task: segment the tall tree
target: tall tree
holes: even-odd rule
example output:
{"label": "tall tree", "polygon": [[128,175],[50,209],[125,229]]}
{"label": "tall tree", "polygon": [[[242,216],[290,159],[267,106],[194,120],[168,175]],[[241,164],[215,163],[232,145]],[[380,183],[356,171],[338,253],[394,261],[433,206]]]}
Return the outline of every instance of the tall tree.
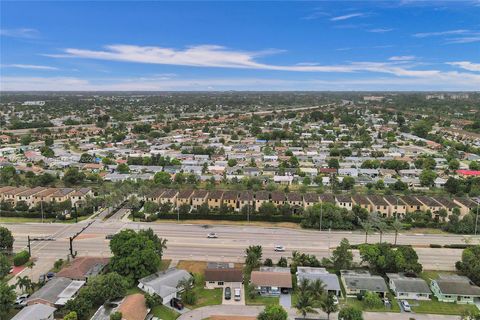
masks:
{"label": "tall tree", "polygon": [[6,319],[7,315],[13,306],[16,297],[14,289],[14,287],[7,284],[6,282],[0,281],[0,319]]}
{"label": "tall tree", "polygon": [[5,227],[1,227],[0,225],[0,251],[6,250],[9,251],[13,248],[14,239],[12,234],[10,230]]}
{"label": "tall tree", "polygon": [[320,306],[321,306],[322,311],[326,313],[327,315],[327,319],[329,320],[330,318],[330,314],[338,311],[338,307],[337,304],[335,304],[334,296],[331,294],[327,294],[325,298],[321,300]]}
{"label": "tall tree", "polygon": [[353,254],[348,240],[344,238],[344,239],[341,240],[340,244],[337,248],[333,250],[331,259],[335,270],[338,271],[345,269],[350,269],[352,265],[353,261]]}

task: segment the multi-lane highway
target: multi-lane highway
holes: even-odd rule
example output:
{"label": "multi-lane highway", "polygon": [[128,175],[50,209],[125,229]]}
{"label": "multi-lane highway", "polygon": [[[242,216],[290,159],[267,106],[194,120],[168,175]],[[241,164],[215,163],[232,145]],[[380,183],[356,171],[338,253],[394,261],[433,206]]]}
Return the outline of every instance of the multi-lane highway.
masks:
{"label": "multi-lane highway", "polygon": [[[170,223],[148,223],[126,222],[118,220],[104,222],[97,220],[74,240],[74,248],[80,256],[86,255],[93,256],[110,256],[109,245],[109,240],[105,239],[106,235],[115,233],[123,229],[129,228],[134,229],[151,228],[161,237],[168,239],[165,257],[177,260],[185,259],[215,261],[242,261],[245,248],[250,245],[258,244],[263,246],[263,257],[276,260],[281,256],[291,256],[291,252],[295,250],[316,255],[319,259],[330,255],[331,249],[338,245],[342,238],[346,238],[353,244],[364,242],[365,235],[359,232],[335,232],[249,226],[240,226],[212,225],[208,226]],[[15,239],[15,251],[27,246],[27,236],[54,236],[56,241],[32,242],[32,253],[39,261],[47,259],[51,261],[60,258],[66,258],[69,252],[69,243],[68,238],[76,233],[84,227],[87,222],[81,222],[77,224],[43,224],[37,223],[15,224],[3,224],[13,232]],[[457,235],[442,235],[404,233],[398,236],[398,244],[410,244],[414,246],[425,269],[453,270],[455,262],[460,259],[462,250],[454,249],[429,249],[429,243],[442,244],[463,243],[465,237]],[[273,247],[278,244],[286,246],[286,253],[274,252]],[[383,235],[383,241],[394,242],[394,234]],[[210,232],[217,232],[219,239],[207,239],[206,235]],[[369,242],[378,242],[379,235],[369,235]],[[480,239],[473,239],[478,243]]]}

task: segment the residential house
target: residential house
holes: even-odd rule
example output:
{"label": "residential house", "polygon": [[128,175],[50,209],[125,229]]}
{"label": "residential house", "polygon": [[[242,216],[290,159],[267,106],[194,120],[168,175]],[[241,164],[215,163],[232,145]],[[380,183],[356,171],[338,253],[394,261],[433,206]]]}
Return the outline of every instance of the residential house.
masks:
{"label": "residential house", "polygon": [[241,287],[243,280],[243,272],[241,268],[236,268],[233,263],[223,263],[209,262],[205,271],[205,288],[210,289],[227,287]]}
{"label": "residential house", "polygon": [[423,196],[416,196],[417,200],[419,200],[422,204],[422,210],[425,211],[429,211],[433,214],[439,213],[438,212],[441,208],[442,210],[442,205],[432,198],[431,197]]}
{"label": "residential house", "polygon": [[259,271],[252,271],[251,276],[251,284],[254,286],[256,291],[263,295],[272,296],[270,295],[277,296],[284,292],[290,292],[292,289],[292,276],[289,268],[271,267],[261,267]]}
{"label": "residential house", "polygon": [[271,193],[271,202],[277,207],[281,206],[285,204],[286,198],[285,193],[276,191]]}
{"label": "residential house", "polygon": [[456,197],[452,200],[459,206],[460,212],[460,216],[462,217],[467,214],[472,210],[476,209],[476,208],[478,205],[479,204],[471,199],[465,198]]}
{"label": "residential house", "polygon": [[286,194],[286,202],[292,209],[294,214],[296,214],[301,211],[302,208],[303,210],[303,198],[301,194],[296,192],[291,192]]}
{"label": "residential house", "polygon": [[406,204],[406,212],[409,213],[417,211],[421,211],[422,209],[423,204],[413,196],[400,196],[402,197],[398,197]]}
{"label": "residential house", "polygon": [[109,262],[110,258],[96,257],[79,257],[71,261],[68,266],[65,267],[56,274],[57,277],[63,277],[75,280],[88,281],[89,276],[90,277],[98,276]]}
{"label": "residential house", "polygon": [[388,292],[388,289],[384,279],[380,276],[372,275],[366,270],[358,270],[354,271],[350,270],[340,270],[341,280],[345,290],[347,296],[356,296],[359,294],[363,294],[367,292],[373,292],[377,293],[380,297],[385,297]]}
{"label": "residential house", "polygon": [[377,212],[380,216],[386,217],[390,215],[390,206],[388,202],[381,196],[377,195],[371,195],[367,196],[367,198],[371,203],[371,207],[373,212]]}
{"label": "residential house", "polygon": [[207,200],[208,192],[204,190],[195,190],[191,197],[192,207],[192,208],[196,209],[200,206],[207,202]]}
{"label": "residential house", "polygon": [[70,195],[70,199],[73,207],[78,206],[80,207],[85,200],[88,196],[93,197],[94,195],[93,191],[89,188],[82,188],[78,190],[77,190]]}
{"label": "residential house", "polygon": [[394,293],[397,299],[422,300],[430,300],[432,294],[426,281],[420,278],[407,276],[405,274],[397,273],[386,273],[389,280],[389,287]]}
{"label": "residential house", "polygon": [[85,283],[85,281],[78,281],[63,277],[54,277],[49,281],[42,287],[31,295],[27,300],[27,305],[31,305],[39,303],[53,307],[56,306],[63,306],[68,301],[74,298],[80,289]]}
{"label": "residential house", "polygon": [[57,309],[51,306],[42,304],[34,304],[25,307],[10,320],[54,320],[54,313]]}
{"label": "residential house", "polygon": [[224,192],[219,190],[215,190],[208,193],[207,199],[208,207],[212,209],[217,209],[221,207],[222,201],[223,196]]}
{"label": "residential house", "polygon": [[357,205],[365,209],[370,212],[372,211],[372,206],[370,202],[367,197],[362,195],[357,194],[352,196],[353,201],[354,205]]}
{"label": "residential house", "polygon": [[340,195],[335,195],[335,204],[340,207],[344,208],[348,210],[352,210],[353,206],[353,202],[351,197],[352,196],[348,195],[338,194]]}
{"label": "residential house", "polygon": [[241,191],[238,197],[238,210],[241,210],[243,207],[248,206],[250,207],[250,210],[253,210],[255,202],[254,201],[254,193],[251,191]]}
{"label": "residential house", "polygon": [[223,193],[223,197],[222,199],[223,205],[233,209],[237,209],[238,192],[236,191],[226,191]]}
{"label": "residential house", "polygon": [[304,202],[304,207],[305,209],[319,203],[319,195],[315,193],[306,193],[303,198]]}
{"label": "residential house", "polygon": [[181,289],[177,285],[183,280],[187,280],[192,278],[191,274],[184,270],[174,268],[170,268],[165,271],[160,271],[139,280],[138,288],[142,289],[141,290],[150,294],[155,294],[159,296],[163,305],[168,305],[172,298],[176,298]]}
{"label": "residential house", "polygon": [[270,196],[268,192],[266,191],[259,191],[255,193],[255,207],[257,211],[264,203],[268,203],[270,199]]}
{"label": "residential house", "polygon": [[476,299],[480,299],[480,287],[474,285],[470,279],[464,276],[452,275],[441,274],[438,279],[431,280],[430,287],[433,293],[437,298],[441,302],[447,302],[463,304],[474,304]]}
{"label": "residential house", "polygon": [[301,282],[304,279],[308,279],[306,280],[313,281],[319,280],[324,284],[326,292],[330,294],[333,294],[339,297],[341,296],[341,289],[340,284],[338,278],[336,274],[329,273],[325,268],[307,267],[298,267],[296,275],[297,277],[297,284]]}
{"label": "residential house", "polygon": [[170,203],[171,204],[174,206],[176,205],[176,200],[178,192],[177,190],[172,189],[168,189],[160,195],[159,200],[160,204]]}
{"label": "residential house", "polygon": [[324,203],[328,203],[335,204],[336,202],[334,195],[329,193],[325,193],[327,194],[320,194],[319,196],[320,202]]}
{"label": "residential house", "polygon": [[192,204],[192,196],[194,192],[193,190],[189,189],[185,190],[182,190],[178,193],[176,201],[177,201],[177,207],[179,207],[183,205],[187,205],[191,206]]}
{"label": "residential house", "polygon": [[161,195],[165,192],[165,189],[155,189],[147,195],[146,194],[145,200],[150,202],[154,202],[158,204],[160,204],[160,199]]}
{"label": "residential house", "polygon": [[403,217],[407,212],[407,204],[400,198],[395,196],[389,195],[385,195],[384,198],[387,201],[389,205],[389,216],[396,216]]}

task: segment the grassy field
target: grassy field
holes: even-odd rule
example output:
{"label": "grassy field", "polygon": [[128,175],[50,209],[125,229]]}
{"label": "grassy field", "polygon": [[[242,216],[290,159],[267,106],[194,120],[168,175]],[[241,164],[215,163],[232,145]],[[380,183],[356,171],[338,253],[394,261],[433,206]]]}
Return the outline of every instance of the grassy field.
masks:
{"label": "grassy field", "polygon": [[202,274],[196,273],[195,276],[195,286],[194,291],[196,294],[197,300],[195,305],[187,305],[187,307],[193,309],[205,306],[212,305],[220,305],[222,302],[222,297],[223,291],[221,288],[213,289],[204,289],[205,282],[203,272]]}
{"label": "grassy field", "polygon": [[478,311],[475,305],[470,305],[451,303],[439,302],[435,297],[430,301],[409,301],[413,312],[418,313],[438,314],[449,315],[461,315],[467,311]]}
{"label": "grassy field", "polygon": [[162,259],[160,267],[161,272],[162,271],[164,271],[169,268],[171,261],[171,259]]}
{"label": "grassy field", "polygon": [[[40,218],[34,218],[14,217],[1,217],[0,219],[0,223],[26,223],[30,222],[33,223],[37,223],[42,222],[42,219]],[[43,221],[45,222],[43,223],[49,223],[54,221],[54,219],[52,218],[48,219],[46,217]]]}
{"label": "grassy field", "polygon": [[158,305],[160,306],[155,306],[152,311],[153,315],[163,320],[174,320],[178,318],[179,316],[179,314],[177,312],[162,305]]}
{"label": "grassy field", "polygon": [[245,292],[246,294],[245,295],[246,305],[263,305],[267,306],[268,305],[279,304],[279,297],[267,297],[259,295],[256,295],[254,299],[253,299],[246,293],[248,292],[246,287],[244,287]]}
{"label": "grassy field", "polygon": [[389,299],[391,303],[391,307],[390,309],[384,306],[384,305],[377,307],[371,308],[366,306],[364,302],[359,300],[355,298],[347,298],[345,302],[339,304],[354,306],[362,310],[372,312],[400,312],[400,308],[397,301],[392,294],[388,293],[387,296]]}

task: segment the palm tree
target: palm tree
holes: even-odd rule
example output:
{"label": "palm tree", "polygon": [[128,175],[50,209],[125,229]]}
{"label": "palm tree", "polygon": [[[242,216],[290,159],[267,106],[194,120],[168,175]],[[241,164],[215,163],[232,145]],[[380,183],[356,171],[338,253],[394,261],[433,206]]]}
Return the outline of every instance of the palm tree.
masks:
{"label": "palm tree", "polygon": [[382,243],[382,239],[384,232],[388,229],[388,225],[383,221],[378,221],[375,226],[378,230],[380,235],[380,243]]}
{"label": "palm tree", "polygon": [[17,287],[23,292],[27,291],[27,292],[33,289],[33,282],[26,276],[22,276],[24,277],[18,277],[18,278],[15,285]]}
{"label": "palm tree", "polygon": [[325,284],[320,280],[318,279],[310,283],[310,285],[309,289],[312,296],[315,300],[319,301],[323,300],[325,293]]}
{"label": "palm tree", "polygon": [[373,228],[373,225],[370,221],[366,220],[368,221],[361,222],[361,224],[362,228],[365,233],[365,243],[369,242],[368,241],[368,234],[372,232]]}
{"label": "palm tree", "polygon": [[403,224],[397,220],[395,220],[392,224],[392,226],[395,231],[395,238],[394,245],[398,244],[397,243],[397,238],[399,233],[403,228]]}
{"label": "palm tree", "polygon": [[[303,319],[307,319],[306,318],[307,313],[317,313],[317,311],[312,307],[313,303],[313,299],[308,291],[304,292],[300,291],[298,296],[297,301],[294,306],[303,317]],[[308,284],[308,279],[307,282]]]}
{"label": "palm tree", "polygon": [[338,306],[336,305],[332,294],[328,294],[324,299],[322,299],[320,304],[322,311],[324,311],[327,315],[327,319],[329,320],[330,314],[338,311]]}

